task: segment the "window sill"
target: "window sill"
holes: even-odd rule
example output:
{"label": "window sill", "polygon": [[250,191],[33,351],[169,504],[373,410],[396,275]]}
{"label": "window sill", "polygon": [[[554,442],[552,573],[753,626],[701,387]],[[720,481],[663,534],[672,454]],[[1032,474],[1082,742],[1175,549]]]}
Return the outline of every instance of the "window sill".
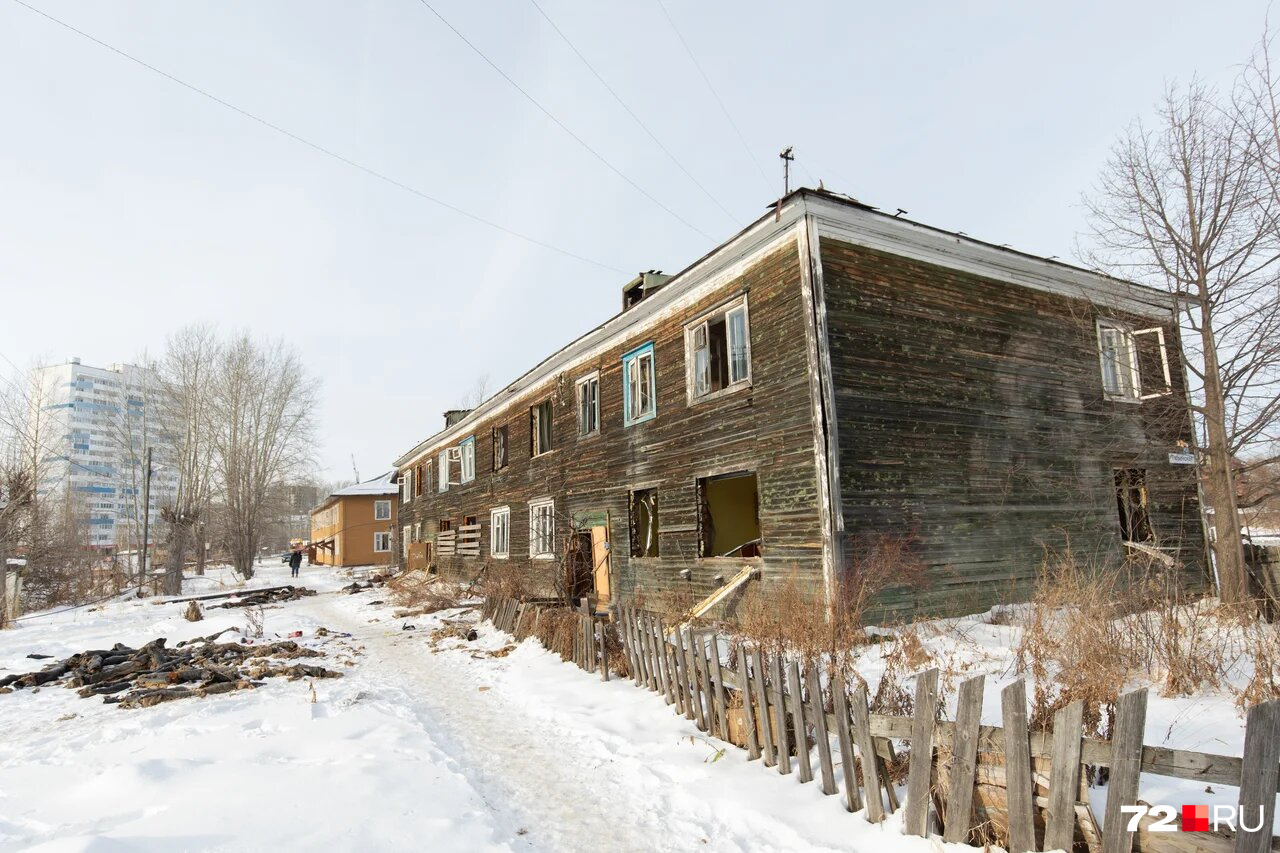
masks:
{"label": "window sill", "polygon": [[509,559],[509,554],[497,554],[491,553],[491,559],[497,559],[504,560]]}
{"label": "window sill", "polygon": [[1110,393],[1104,391],[1104,399],[1111,402],[1134,405],[1139,405],[1143,402],[1140,398],[1124,395]]}
{"label": "window sill", "polygon": [[540,560],[553,560],[556,556],[553,554],[547,553],[545,554],[531,554],[529,559]]}
{"label": "window sill", "polygon": [[738,564],[745,563],[753,565],[761,564],[764,560],[764,556],[750,557],[731,557],[713,556],[711,557],[699,557],[695,558],[699,563],[706,564]]}
{"label": "window sill", "polygon": [[656,411],[648,415],[636,419],[624,420],[624,427],[628,428],[642,424],[656,419]]}
{"label": "window sill", "polygon": [[689,406],[692,406],[726,397],[742,391],[752,389],[752,384],[751,380],[746,380],[706,394],[698,396],[690,395],[687,402]]}
{"label": "window sill", "polygon": [[555,453],[561,448],[555,447],[548,450],[535,454],[531,455],[530,459],[533,460],[540,459]]}

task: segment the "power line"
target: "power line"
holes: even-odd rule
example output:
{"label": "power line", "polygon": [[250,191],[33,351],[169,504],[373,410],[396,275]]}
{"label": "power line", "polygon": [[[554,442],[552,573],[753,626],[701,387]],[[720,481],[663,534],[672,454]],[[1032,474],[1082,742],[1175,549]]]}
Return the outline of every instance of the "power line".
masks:
{"label": "power line", "polygon": [[746,141],[741,131],[700,63],[661,0],[655,0],[673,31],[701,76],[738,138],[747,154],[756,167],[762,179],[768,186],[773,187],[760,162]]}
{"label": "power line", "polygon": [[575,253],[514,230],[438,198],[288,130],[179,78],[21,0],[12,0],[17,4],[78,35],[126,59],[273,131],[324,155],[441,207],[496,230],[534,245],[606,270],[625,274],[625,270]]}
{"label": "power line", "polygon": [[734,222],[738,224],[738,220],[719,199],[715,196],[699,181],[645,124],[609,84],[567,36],[550,17],[536,0],[529,0],[552,28],[615,100],[652,140],[693,183]]}
{"label": "power line", "polygon": [[681,216],[642,187],[591,146],[537,100],[446,19],[426,0],[418,0],[426,8],[486,63],[532,104],[582,147],[615,174],[653,203],[689,228],[710,241],[715,242],[714,238]]}

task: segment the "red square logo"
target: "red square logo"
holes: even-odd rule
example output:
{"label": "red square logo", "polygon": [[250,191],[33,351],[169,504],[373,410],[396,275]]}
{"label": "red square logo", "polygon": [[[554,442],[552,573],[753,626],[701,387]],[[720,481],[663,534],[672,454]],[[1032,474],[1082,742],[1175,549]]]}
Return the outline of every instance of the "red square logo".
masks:
{"label": "red square logo", "polygon": [[1205,805],[1184,805],[1182,807],[1182,831],[1201,832],[1209,832],[1209,807]]}

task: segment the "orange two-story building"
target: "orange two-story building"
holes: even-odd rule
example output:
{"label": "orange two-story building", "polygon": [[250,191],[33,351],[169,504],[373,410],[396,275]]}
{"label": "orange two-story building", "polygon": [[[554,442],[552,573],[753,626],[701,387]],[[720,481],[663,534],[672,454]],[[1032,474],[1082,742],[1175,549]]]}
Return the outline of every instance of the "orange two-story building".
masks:
{"label": "orange two-story building", "polygon": [[394,546],[394,533],[398,511],[398,487],[394,481],[395,475],[394,470],[374,479],[335,491],[311,512],[311,545],[314,550],[313,561],[320,565],[351,566],[388,564],[395,561]]}

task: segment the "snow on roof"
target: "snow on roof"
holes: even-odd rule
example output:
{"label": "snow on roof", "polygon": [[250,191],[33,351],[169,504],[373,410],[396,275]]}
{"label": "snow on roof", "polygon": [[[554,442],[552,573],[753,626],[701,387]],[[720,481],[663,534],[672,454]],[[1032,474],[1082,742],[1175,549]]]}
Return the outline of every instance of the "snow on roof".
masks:
{"label": "snow on roof", "polygon": [[399,489],[395,482],[396,470],[391,470],[376,478],[340,489],[332,493],[329,497],[369,495],[396,494]]}

